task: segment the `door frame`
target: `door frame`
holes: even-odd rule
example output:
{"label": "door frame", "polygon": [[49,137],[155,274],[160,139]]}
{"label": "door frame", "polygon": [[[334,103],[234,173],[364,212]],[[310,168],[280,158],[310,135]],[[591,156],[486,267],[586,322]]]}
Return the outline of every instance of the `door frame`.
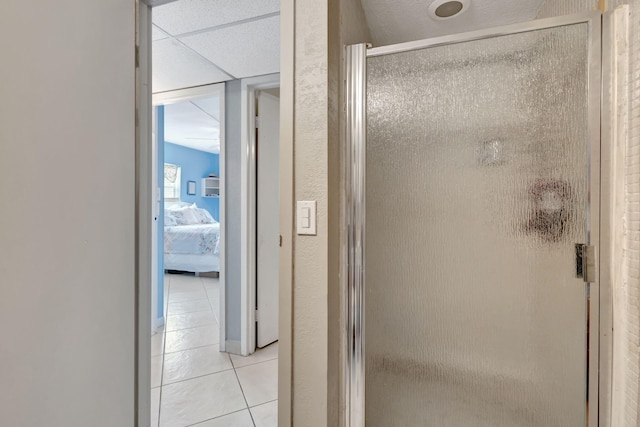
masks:
{"label": "door frame", "polygon": [[257,188],[256,184],[257,172],[256,141],[255,135],[256,123],[255,119],[256,103],[256,91],[280,87],[280,73],[256,77],[241,80],[241,192],[242,196],[241,207],[241,313],[240,321],[241,325],[240,352],[244,356],[254,353],[256,349],[256,282],[257,260],[256,256],[257,244],[257,232],[256,228],[257,212]]}
{"label": "door frame", "polygon": [[[135,166],[136,194],[136,321],[136,353],[134,386],[135,390],[135,425],[145,426],[150,424],[150,372],[151,288],[150,278],[151,252],[150,237],[152,200],[149,196],[152,182],[151,169],[152,152],[151,147],[151,119],[152,109],[151,96],[152,68],[151,47],[152,7],[175,0],[135,0],[136,25],[136,56],[137,60],[136,79],[136,152]],[[278,364],[278,425],[284,427],[292,424],[292,357],[293,267],[294,145],[295,43],[295,0],[282,0],[280,8],[280,28],[281,40],[280,63],[281,114],[280,125],[281,161],[280,175],[281,185],[281,205],[286,208],[280,212],[281,232],[283,239],[280,262],[279,329],[280,342]]]}
{"label": "door frame", "polygon": [[[588,97],[590,150],[589,155],[590,173],[589,182],[591,206],[588,224],[588,244],[595,247],[597,254],[605,253],[609,246],[608,222],[601,225],[601,197],[608,197],[609,188],[601,185],[601,174],[609,172],[606,165],[600,165],[601,150],[609,152],[609,138],[601,134],[600,121],[605,107],[601,108],[602,68],[602,14],[598,11],[533,21],[483,30],[373,48],[363,44],[347,46],[345,63],[347,80],[346,85],[347,116],[346,127],[347,146],[345,160],[345,214],[347,229],[343,262],[347,273],[343,283],[345,291],[346,341],[347,354],[344,363],[345,423],[346,427],[365,427],[365,355],[364,338],[365,334],[364,311],[365,261],[364,250],[366,175],[366,58],[513,34],[554,27],[582,23],[589,23],[589,52]],[[611,285],[606,264],[611,261],[608,256],[598,256],[596,282],[586,284],[590,297],[588,316],[589,323],[587,358],[588,402],[597,403],[586,405],[587,425],[609,427],[610,391],[600,385],[610,384],[611,378],[610,356],[612,351],[611,330],[612,315],[611,298]]]}
{"label": "door frame", "polygon": [[[156,106],[164,105],[216,95],[219,99],[220,116],[219,120],[220,124],[220,130],[219,171],[220,175],[219,214],[220,231],[219,242],[219,287],[220,291],[219,304],[219,351],[225,351],[226,336],[225,325],[225,294],[226,296],[225,287],[225,254],[226,231],[225,210],[225,201],[226,197],[225,184],[226,177],[225,168],[226,164],[225,149],[225,83],[215,83],[191,88],[168,91],[152,94],[152,113],[154,126],[157,125],[156,117]],[[161,149],[157,140],[151,142],[156,146],[156,150]],[[154,132],[156,136],[158,132]]]}

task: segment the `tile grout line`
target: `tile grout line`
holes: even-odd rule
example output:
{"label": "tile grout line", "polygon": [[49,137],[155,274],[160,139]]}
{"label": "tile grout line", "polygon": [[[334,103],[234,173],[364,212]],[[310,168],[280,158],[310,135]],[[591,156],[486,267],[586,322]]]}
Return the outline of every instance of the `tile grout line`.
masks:
{"label": "tile grout line", "polygon": [[[159,395],[158,406],[157,413],[158,411],[157,425],[154,427],[159,427],[161,420],[161,409],[162,403],[163,385],[164,363],[166,340],[166,326],[168,315],[168,303],[171,286],[171,278],[167,282],[166,307],[165,320],[162,333],[163,335],[162,342],[163,340],[162,349],[162,359],[160,379],[160,386]],[[167,279],[166,274],[163,279]]]}
{"label": "tile grout line", "polygon": [[239,366],[235,366],[235,364],[233,364],[233,358],[231,358],[234,369],[241,369],[246,367],[251,366],[262,363],[270,362],[274,360],[278,360],[279,357],[277,355],[276,357],[269,359],[264,360],[256,362],[249,363],[245,365]]}
{"label": "tile grout line", "polygon": [[[158,417],[158,427],[160,424],[162,397],[165,386],[169,386],[196,379],[218,374],[232,370],[240,388],[246,406],[243,409],[218,416],[191,424],[188,426],[196,426],[212,420],[240,412],[246,409],[248,412],[253,425],[255,427],[256,425],[251,409],[260,406],[275,402],[279,399],[275,399],[252,406],[249,406],[242,384],[236,370],[263,363],[271,362],[278,359],[278,356],[271,358],[246,364],[242,366],[236,366],[230,353],[227,353],[227,357],[231,365],[231,368],[183,379],[166,384],[164,384],[165,379],[164,375],[165,361],[166,355],[202,348],[211,347],[216,345],[216,343],[173,351],[167,352],[167,332],[178,332],[191,329],[215,326],[219,327],[219,321],[213,308],[213,300],[209,297],[210,293],[206,292],[208,298],[199,300],[207,300],[215,320],[215,324],[210,324],[183,328],[170,331],[166,330],[166,321],[163,333],[162,370],[161,374],[160,391],[160,401]],[[169,306],[169,299],[172,292],[172,287],[169,283],[168,289],[166,315],[168,319]],[[180,313],[175,315],[183,315],[208,311],[208,310]],[[188,301],[179,301],[176,303],[186,303],[198,300],[190,300]],[[199,282],[203,282],[202,278],[198,278]]]}
{"label": "tile grout line", "polygon": [[163,356],[165,354],[173,354],[190,350],[198,349],[211,346],[219,345],[219,342],[215,342],[217,343],[213,343],[186,348],[184,349],[167,352],[163,352]]}
{"label": "tile grout line", "polygon": [[[203,324],[203,325],[187,327],[179,329],[171,330],[165,330],[165,332],[176,332],[204,327],[213,326],[217,325],[217,322],[213,324]],[[206,311],[203,311],[199,313],[203,313]],[[215,315],[211,314],[214,316],[215,319]]]}
{"label": "tile grout line", "polygon": [[278,401],[278,399],[274,399],[263,403],[258,404],[251,407],[248,409],[254,408]]}
{"label": "tile grout line", "polygon": [[256,427],[254,418],[247,401],[245,393],[243,388],[236,371],[235,366],[233,370],[233,371],[239,386],[248,411],[252,422],[253,426]]}
{"label": "tile grout line", "polygon": [[186,378],[176,381],[161,385],[164,387],[164,386],[173,385],[188,381],[205,377],[219,374],[224,372],[228,372],[232,370],[232,368],[228,368],[230,369],[223,369],[223,370],[205,374],[199,375],[194,377]]}
{"label": "tile grout line", "polygon": [[204,423],[210,421],[222,418],[223,417],[241,412],[246,410],[250,412],[248,408],[244,408],[236,411],[230,412],[226,414],[220,415],[216,417],[207,419],[202,421],[200,421],[194,424],[191,424],[185,427],[195,427]]}

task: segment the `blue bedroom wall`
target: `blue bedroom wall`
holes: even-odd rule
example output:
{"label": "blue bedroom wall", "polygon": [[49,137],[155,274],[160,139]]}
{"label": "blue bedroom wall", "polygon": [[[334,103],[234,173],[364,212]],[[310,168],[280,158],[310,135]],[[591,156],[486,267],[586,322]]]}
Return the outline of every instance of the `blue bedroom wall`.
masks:
{"label": "blue bedroom wall", "polygon": [[[219,155],[189,148],[164,141],[164,162],[177,165],[181,167],[180,199],[184,202],[191,203],[196,203],[198,207],[208,210],[215,219],[219,222],[219,198],[215,197],[203,197],[201,194],[201,179],[207,177],[211,174],[219,175]],[[196,195],[187,195],[187,181],[196,181]]]}

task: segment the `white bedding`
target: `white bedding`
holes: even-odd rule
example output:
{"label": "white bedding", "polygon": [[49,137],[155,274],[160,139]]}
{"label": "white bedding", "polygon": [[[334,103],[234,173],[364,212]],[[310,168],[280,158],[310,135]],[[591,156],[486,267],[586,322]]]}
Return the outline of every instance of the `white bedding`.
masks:
{"label": "white bedding", "polygon": [[205,272],[214,271],[219,272],[219,248],[220,226],[208,213],[203,216],[203,210],[193,206],[178,210],[165,210],[164,245],[164,268],[168,270],[177,270],[195,272]]}

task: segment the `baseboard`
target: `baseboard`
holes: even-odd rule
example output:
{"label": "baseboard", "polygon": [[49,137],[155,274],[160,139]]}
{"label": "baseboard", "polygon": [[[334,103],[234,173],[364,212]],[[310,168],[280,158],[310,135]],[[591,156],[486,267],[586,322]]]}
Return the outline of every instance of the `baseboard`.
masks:
{"label": "baseboard", "polygon": [[164,326],[165,321],[164,317],[160,317],[152,321],[152,329],[151,333],[153,334],[154,333],[160,328],[163,326]]}
{"label": "baseboard", "polygon": [[229,353],[234,354],[241,355],[241,345],[240,341],[232,341],[228,340],[225,342],[226,352]]}

